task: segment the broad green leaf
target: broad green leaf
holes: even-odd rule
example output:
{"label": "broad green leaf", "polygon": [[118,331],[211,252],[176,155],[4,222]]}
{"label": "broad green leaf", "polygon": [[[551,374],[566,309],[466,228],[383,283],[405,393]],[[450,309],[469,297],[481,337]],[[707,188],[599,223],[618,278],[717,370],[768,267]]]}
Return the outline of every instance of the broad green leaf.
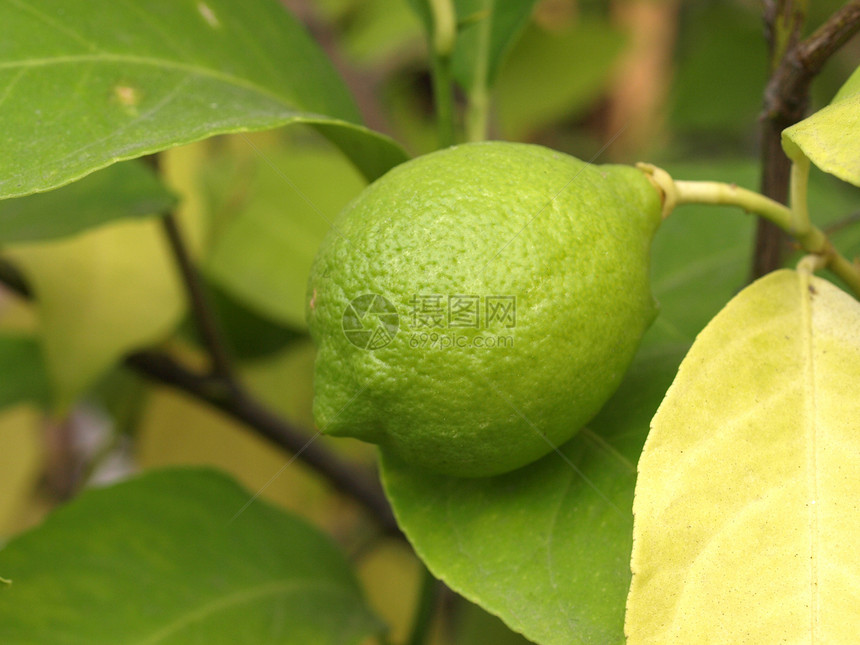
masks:
{"label": "broad green leaf", "polygon": [[121,218],[147,216],[164,212],[175,204],[176,200],[161,184],[152,170],[140,162],[128,162],[114,165],[60,189],[15,199],[0,200],[0,243],[5,244],[65,237]]}
{"label": "broad green leaf", "polygon": [[50,643],[54,645],[91,645],[221,643],[354,644],[379,631],[379,624],[366,607],[357,582],[343,556],[325,535],[259,499],[236,516],[253,495],[217,471],[192,469],[154,472],[109,488],[89,491],[49,517],[42,526],[10,542],[0,553],[0,572],[14,583],[0,591],[0,640],[7,645]]}
{"label": "broad green leaf", "polygon": [[493,87],[501,65],[510,49],[527,23],[536,0],[517,0],[513,2],[500,0],[456,0],[455,4],[457,17],[461,23],[452,60],[452,71],[455,78],[465,89],[470,90],[475,87]]}
{"label": "broad green leaf", "polygon": [[672,128],[690,136],[692,150],[708,149],[704,142],[724,151],[728,144],[740,149],[748,148],[761,109],[762,91],[768,77],[766,40],[762,37],[761,8],[753,3],[718,2],[684,4],[675,52],[674,73],[669,97],[670,121]]}
{"label": "broad green leaf", "polygon": [[[614,64],[625,45],[624,34],[611,26],[608,21],[590,18],[577,21],[565,29],[546,30],[535,24],[529,25],[511,52],[505,65],[500,71],[496,89],[499,123],[507,138],[522,139],[562,119],[572,119],[582,115],[600,95],[610,82]],[[587,61],[587,64],[572,64],[572,61]]]}
{"label": "broad green leaf", "polygon": [[[211,307],[219,323],[219,327],[232,354],[239,361],[253,360],[272,355],[283,349],[289,344],[306,339],[307,334],[291,327],[274,322],[268,317],[258,314],[254,309],[247,307],[229,294],[210,282],[207,287]],[[192,319],[186,318],[183,327],[183,332],[195,340],[197,345],[202,348],[206,345],[200,340],[198,327]]]}
{"label": "broad green leaf", "polygon": [[[604,645],[623,644],[623,613],[630,577],[629,568],[635,464],[648,430],[648,423],[671,380],[683,352],[666,346],[641,353],[622,385],[597,418],[558,451],[522,469],[494,478],[464,479],[425,474],[383,452],[382,480],[398,521],[412,545],[433,574],[463,596],[501,618],[511,628],[538,643]],[[501,399],[480,404],[519,407],[517,402]]]}
{"label": "broad green leaf", "polygon": [[222,217],[229,220],[216,235],[204,269],[210,279],[240,302],[276,322],[302,330],[305,326],[305,303],[308,277],[313,258],[322,239],[339,212],[366,185],[361,176],[333,150],[313,145],[297,144],[262,149],[265,158],[254,154],[244,172],[232,174],[231,180],[239,189],[239,197],[228,204]]}
{"label": "broad green leaf", "polygon": [[144,4],[98,0],[72,4],[59,0],[1,0],[0,21],[5,35],[0,41],[0,112],[4,133],[4,153],[0,159],[0,198],[24,195],[61,186],[116,161],[132,158],[220,133],[264,129],[300,122],[313,124],[343,150],[367,177],[374,178],[406,158],[393,141],[360,126],[356,107],[328,60],[299,24],[276,0],[247,0],[239,4],[226,0],[151,0]]}
{"label": "broad green leaf", "polygon": [[0,409],[24,401],[45,405],[49,399],[50,387],[38,341],[29,335],[4,333],[0,334]]}
{"label": "broad green leaf", "polygon": [[860,631],[860,561],[857,557],[857,537],[860,533],[860,397],[860,303],[824,280],[788,269],[764,277],[735,297],[698,337],[657,413],[641,457],[634,506],[633,575],[625,630],[630,645],[641,643],[801,643],[854,644]]}
{"label": "broad green leaf", "polygon": [[[506,55],[528,21],[536,0],[503,1],[499,0],[445,0],[453,3],[458,25],[458,30],[451,62],[454,77],[463,88],[470,90],[477,86],[488,87],[493,85]],[[431,42],[435,27],[431,8],[432,0],[407,0],[409,4],[420,18]]]}
{"label": "broad green leaf", "polygon": [[364,66],[382,65],[407,51],[411,50],[416,39],[422,39],[422,27],[419,20],[406,2],[386,0],[357,0],[339,16],[330,16],[330,19],[339,19],[343,25],[342,44],[350,59]]}
{"label": "broad green leaf", "polygon": [[789,156],[793,158],[795,149],[799,149],[819,168],[846,181],[860,187],[860,68],[848,80],[829,105],[802,121],[784,130],[782,134],[783,146]]}
{"label": "broad green leaf", "polygon": [[434,26],[432,10],[430,4],[431,0],[406,0],[406,2],[420,20],[427,35],[428,41],[432,39],[432,37]]}
{"label": "broad green leaf", "polygon": [[185,307],[184,294],[177,275],[173,259],[168,255],[160,220],[115,222],[71,238],[50,242],[17,245],[6,249],[3,254],[18,266],[35,292],[44,355],[54,390],[55,404],[59,407],[67,406],[101,374],[130,349],[155,342],[165,337],[180,319]]}

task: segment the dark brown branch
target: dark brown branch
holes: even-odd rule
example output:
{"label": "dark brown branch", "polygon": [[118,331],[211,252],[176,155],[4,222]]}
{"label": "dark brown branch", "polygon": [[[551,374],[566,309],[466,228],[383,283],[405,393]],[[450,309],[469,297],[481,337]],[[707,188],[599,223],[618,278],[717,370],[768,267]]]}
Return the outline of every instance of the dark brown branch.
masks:
{"label": "dark brown branch", "polygon": [[[332,454],[321,445],[313,441],[316,437],[295,427],[269,410],[244,391],[237,382],[214,376],[201,375],[191,371],[167,355],[152,351],[141,351],[130,355],[124,360],[127,366],[144,376],[182,391],[212,406],[253,429],[276,445],[291,452],[326,478],[336,490],[356,500],[370,512],[386,534],[401,535],[386,498],[377,480]],[[12,265],[0,259],[0,281],[9,289],[26,298],[32,297],[32,292],[22,275]]]}
{"label": "dark brown branch", "polygon": [[0,258],[0,282],[6,288],[24,298],[29,299],[33,296],[31,289],[22,276],[14,266],[10,264],[4,259]]}
{"label": "dark brown branch", "polygon": [[227,387],[231,387],[237,382],[224,338],[219,329],[205,290],[205,286],[193,264],[182,236],[177,219],[172,213],[167,213],[162,216],[162,222],[171,250],[179,268],[186,291],[195,324],[199,332],[204,345],[209,353],[211,360],[212,375],[222,379]]}
{"label": "dark brown branch", "polygon": [[386,533],[396,534],[400,533],[388,503],[378,483],[312,440],[316,438],[296,428],[263,406],[240,388],[225,388],[223,380],[202,376],[189,371],[169,356],[157,352],[141,351],[127,357],[126,364],[138,372],[161,383],[170,385],[208,403],[233,418],[251,427],[258,433],[279,446],[297,455],[303,461],[325,476],[338,491],[354,498],[371,511]]}
{"label": "dark brown branch", "polygon": [[810,36],[798,45],[796,54],[798,60],[804,69],[813,76],[819,73],[825,63],[860,30],[860,0],[852,0],[837,11]]}
{"label": "dark brown branch", "polygon": [[[787,202],[791,164],[781,148],[781,131],[804,118],[809,103],[810,85],[827,60],[860,30],[860,0],[852,0],[835,13],[808,38],[798,42],[803,17],[788,0],[766,2],[764,16],[766,33],[773,58],[773,71],[765,91],[762,115],[762,137],[761,146],[762,166],[761,193],[783,203]],[[787,248],[785,234],[769,222],[759,221],[753,261],[752,277],[756,278],[781,267]],[[784,49],[777,44],[780,19],[791,30]]]}
{"label": "dark brown branch", "polygon": [[812,81],[821,70],[826,61],[860,30],[860,0],[853,0],[836,12],[808,38],[789,47],[785,54],[777,64],[765,91],[764,114],[765,118],[786,122],[791,121],[785,127],[801,119],[808,105],[809,89]]}

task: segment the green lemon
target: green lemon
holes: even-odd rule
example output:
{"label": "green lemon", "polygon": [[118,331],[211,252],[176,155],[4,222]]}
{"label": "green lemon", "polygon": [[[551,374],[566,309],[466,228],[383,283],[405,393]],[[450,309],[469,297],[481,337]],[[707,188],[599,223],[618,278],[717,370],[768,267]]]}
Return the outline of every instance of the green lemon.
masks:
{"label": "green lemon", "polygon": [[662,215],[659,194],[642,172],[627,166],[596,166],[536,145],[489,142],[460,145],[421,157],[398,166],[364,190],[337,218],[317,254],[309,282],[307,317],[316,346],[314,417],[319,428],[327,434],[353,436],[376,444],[423,469],[460,476],[487,476],[506,472],[532,462],[572,437],[602,406],[617,387],[657,309],[649,288],[649,246]]}

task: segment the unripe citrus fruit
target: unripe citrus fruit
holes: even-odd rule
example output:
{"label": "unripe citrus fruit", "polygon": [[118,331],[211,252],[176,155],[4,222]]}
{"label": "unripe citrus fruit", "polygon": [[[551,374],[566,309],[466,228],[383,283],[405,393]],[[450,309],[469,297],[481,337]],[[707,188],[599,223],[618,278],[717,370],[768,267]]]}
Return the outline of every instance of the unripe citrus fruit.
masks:
{"label": "unripe citrus fruit", "polygon": [[570,438],[593,416],[616,389],[656,311],[648,283],[650,241],[661,219],[659,194],[640,170],[624,166],[595,166],[537,145],[491,142],[457,146],[409,161],[376,180],[338,216],[317,254],[310,278],[307,316],[316,345],[314,416],[318,427],[328,434],[354,436],[380,445],[410,463],[436,472],[464,476],[486,476],[506,472],[532,462]]}

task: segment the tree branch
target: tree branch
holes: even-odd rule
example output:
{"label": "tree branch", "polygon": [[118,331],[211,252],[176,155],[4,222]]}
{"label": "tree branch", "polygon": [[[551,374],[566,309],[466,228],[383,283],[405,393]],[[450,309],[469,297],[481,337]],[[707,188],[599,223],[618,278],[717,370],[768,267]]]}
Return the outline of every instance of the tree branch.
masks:
{"label": "tree branch", "polygon": [[193,318],[205,347],[210,354],[212,375],[223,380],[226,387],[232,387],[237,383],[226,343],[220,331],[206,292],[205,286],[194,266],[180,231],[178,221],[173,213],[166,213],[161,217],[164,230],[184,283]]}
{"label": "tree branch", "polygon": [[837,11],[810,36],[799,44],[796,48],[796,57],[802,67],[812,76],[817,75],[827,61],[831,57],[860,30],[860,0],[852,0]]}
{"label": "tree branch", "polygon": [[[238,382],[218,376],[198,374],[188,369],[166,354],[152,351],[141,351],[126,356],[125,365],[142,375],[163,384],[171,386],[221,411],[251,428],[276,445],[291,452],[326,478],[336,490],[356,500],[370,512],[386,534],[401,535],[388,502],[377,480],[332,454],[321,445],[314,442],[315,436],[300,430],[265,407],[245,391]],[[0,259],[0,282],[24,298],[32,298],[32,290],[14,266]]]}
{"label": "tree branch", "polygon": [[801,42],[790,45],[776,66],[765,90],[764,115],[768,118],[786,122],[785,128],[801,119],[808,105],[810,84],[825,63],[834,54],[860,30],[860,0],[853,0],[836,12],[810,36]]}
{"label": "tree branch", "polygon": [[327,478],[338,491],[355,499],[368,509],[379,522],[386,533],[400,534],[389,505],[378,483],[346,462],[341,460],[319,444],[313,442],[316,437],[296,428],[261,404],[239,387],[226,389],[222,379],[203,376],[190,371],[165,354],[149,351],[140,351],[127,357],[125,363],[134,370],[160,383],[170,385],[205,402],[237,420],[251,427],[258,433],[280,447],[287,449]]}
{"label": "tree branch", "polygon": [[[766,3],[764,12],[765,30],[772,57],[772,73],[765,90],[761,119],[762,123],[761,156],[762,164],[761,193],[783,204],[787,202],[791,164],[781,148],[781,132],[803,118],[808,107],[811,83],[828,59],[860,30],[860,0],[849,1],[806,39],[798,43],[804,15],[791,0],[771,0]],[[753,260],[752,279],[781,267],[787,246],[785,234],[769,222],[759,221]]]}

